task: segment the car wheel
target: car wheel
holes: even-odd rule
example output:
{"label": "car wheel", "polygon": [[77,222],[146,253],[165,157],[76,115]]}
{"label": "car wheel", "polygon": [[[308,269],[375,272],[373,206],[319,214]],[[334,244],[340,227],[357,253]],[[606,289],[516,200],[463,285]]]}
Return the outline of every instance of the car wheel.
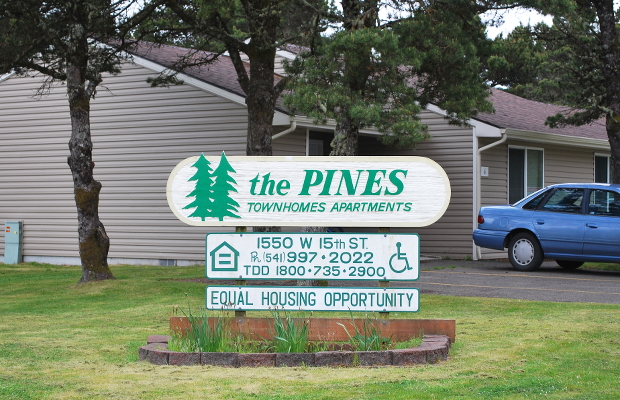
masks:
{"label": "car wheel", "polygon": [[538,240],[530,233],[522,232],[515,235],[510,241],[508,250],[508,254],[510,262],[515,269],[522,271],[531,271],[539,268],[543,260],[543,252]]}
{"label": "car wheel", "polygon": [[571,270],[576,269],[580,267],[585,263],[581,261],[561,260],[556,260],[557,264],[564,269]]}

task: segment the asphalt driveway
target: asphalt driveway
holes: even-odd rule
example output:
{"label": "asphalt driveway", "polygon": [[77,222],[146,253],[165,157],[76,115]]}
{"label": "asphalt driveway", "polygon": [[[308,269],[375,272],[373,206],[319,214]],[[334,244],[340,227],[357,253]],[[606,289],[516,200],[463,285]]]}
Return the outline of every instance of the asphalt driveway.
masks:
{"label": "asphalt driveway", "polygon": [[394,282],[393,286],[417,287],[422,294],[433,294],[459,296],[506,298],[533,300],[568,302],[582,302],[620,304],[620,272],[600,271],[578,269],[571,271],[563,270],[553,262],[544,262],[538,271],[522,272],[514,270],[508,262],[496,261],[474,261],[440,260],[422,262],[420,266],[421,271],[419,280],[414,282]]}
{"label": "asphalt driveway", "polygon": [[[544,262],[537,271],[523,272],[514,270],[508,261],[480,261],[439,260],[435,261],[423,261],[420,265],[420,278],[416,281],[408,282],[404,281],[392,282],[392,287],[417,287],[421,294],[431,294],[457,296],[507,298],[516,299],[546,301],[620,304],[620,272],[579,269],[570,272],[558,267],[554,261]],[[377,281],[332,281],[329,286],[363,286],[368,287],[377,286]]]}

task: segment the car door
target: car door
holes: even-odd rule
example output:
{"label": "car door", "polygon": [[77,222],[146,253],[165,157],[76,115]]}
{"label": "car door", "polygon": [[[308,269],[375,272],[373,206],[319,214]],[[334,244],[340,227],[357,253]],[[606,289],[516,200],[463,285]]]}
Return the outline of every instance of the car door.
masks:
{"label": "car door", "polygon": [[578,188],[561,187],[556,189],[543,205],[532,215],[532,223],[538,235],[545,254],[558,254],[577,255],[582,254],[583,248],[583,239],[585,228],[585,217],[582,211],[583,207],[584,189]]}
{"label": "car door", "polygon": [[620,193],[601,189],[591,189],[589,197],[588,212],[586,218],[584,238],[584,255],[608,257],[620,257]]}

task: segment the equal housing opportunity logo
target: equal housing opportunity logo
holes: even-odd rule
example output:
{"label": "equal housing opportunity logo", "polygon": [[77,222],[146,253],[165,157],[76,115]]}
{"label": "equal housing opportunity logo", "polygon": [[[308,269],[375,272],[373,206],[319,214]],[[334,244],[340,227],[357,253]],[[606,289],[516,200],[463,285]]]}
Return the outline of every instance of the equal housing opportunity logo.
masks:
{"label": "equal housing opportunity logo", "polygon": [[171,209],[177,217],[187,224],[202,226],[321,226],[416,227],[430,225],[442,216],[450,201],[450,183],[443,169],[431,159],[420,157],[268,157],[226,156],[223,152],[219,157],[202,155],[184,160],[175,167],[167,182],[167,198]]}

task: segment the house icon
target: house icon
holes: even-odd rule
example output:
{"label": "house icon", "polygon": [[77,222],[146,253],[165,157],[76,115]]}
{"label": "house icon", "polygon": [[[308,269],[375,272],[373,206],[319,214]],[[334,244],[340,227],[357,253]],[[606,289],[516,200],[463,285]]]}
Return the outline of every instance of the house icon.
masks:
{"label": "house icon", "polygon": [[239,252],[225,241],[210,252],[211,262],[211,271],[238,271],[238,262]]}

